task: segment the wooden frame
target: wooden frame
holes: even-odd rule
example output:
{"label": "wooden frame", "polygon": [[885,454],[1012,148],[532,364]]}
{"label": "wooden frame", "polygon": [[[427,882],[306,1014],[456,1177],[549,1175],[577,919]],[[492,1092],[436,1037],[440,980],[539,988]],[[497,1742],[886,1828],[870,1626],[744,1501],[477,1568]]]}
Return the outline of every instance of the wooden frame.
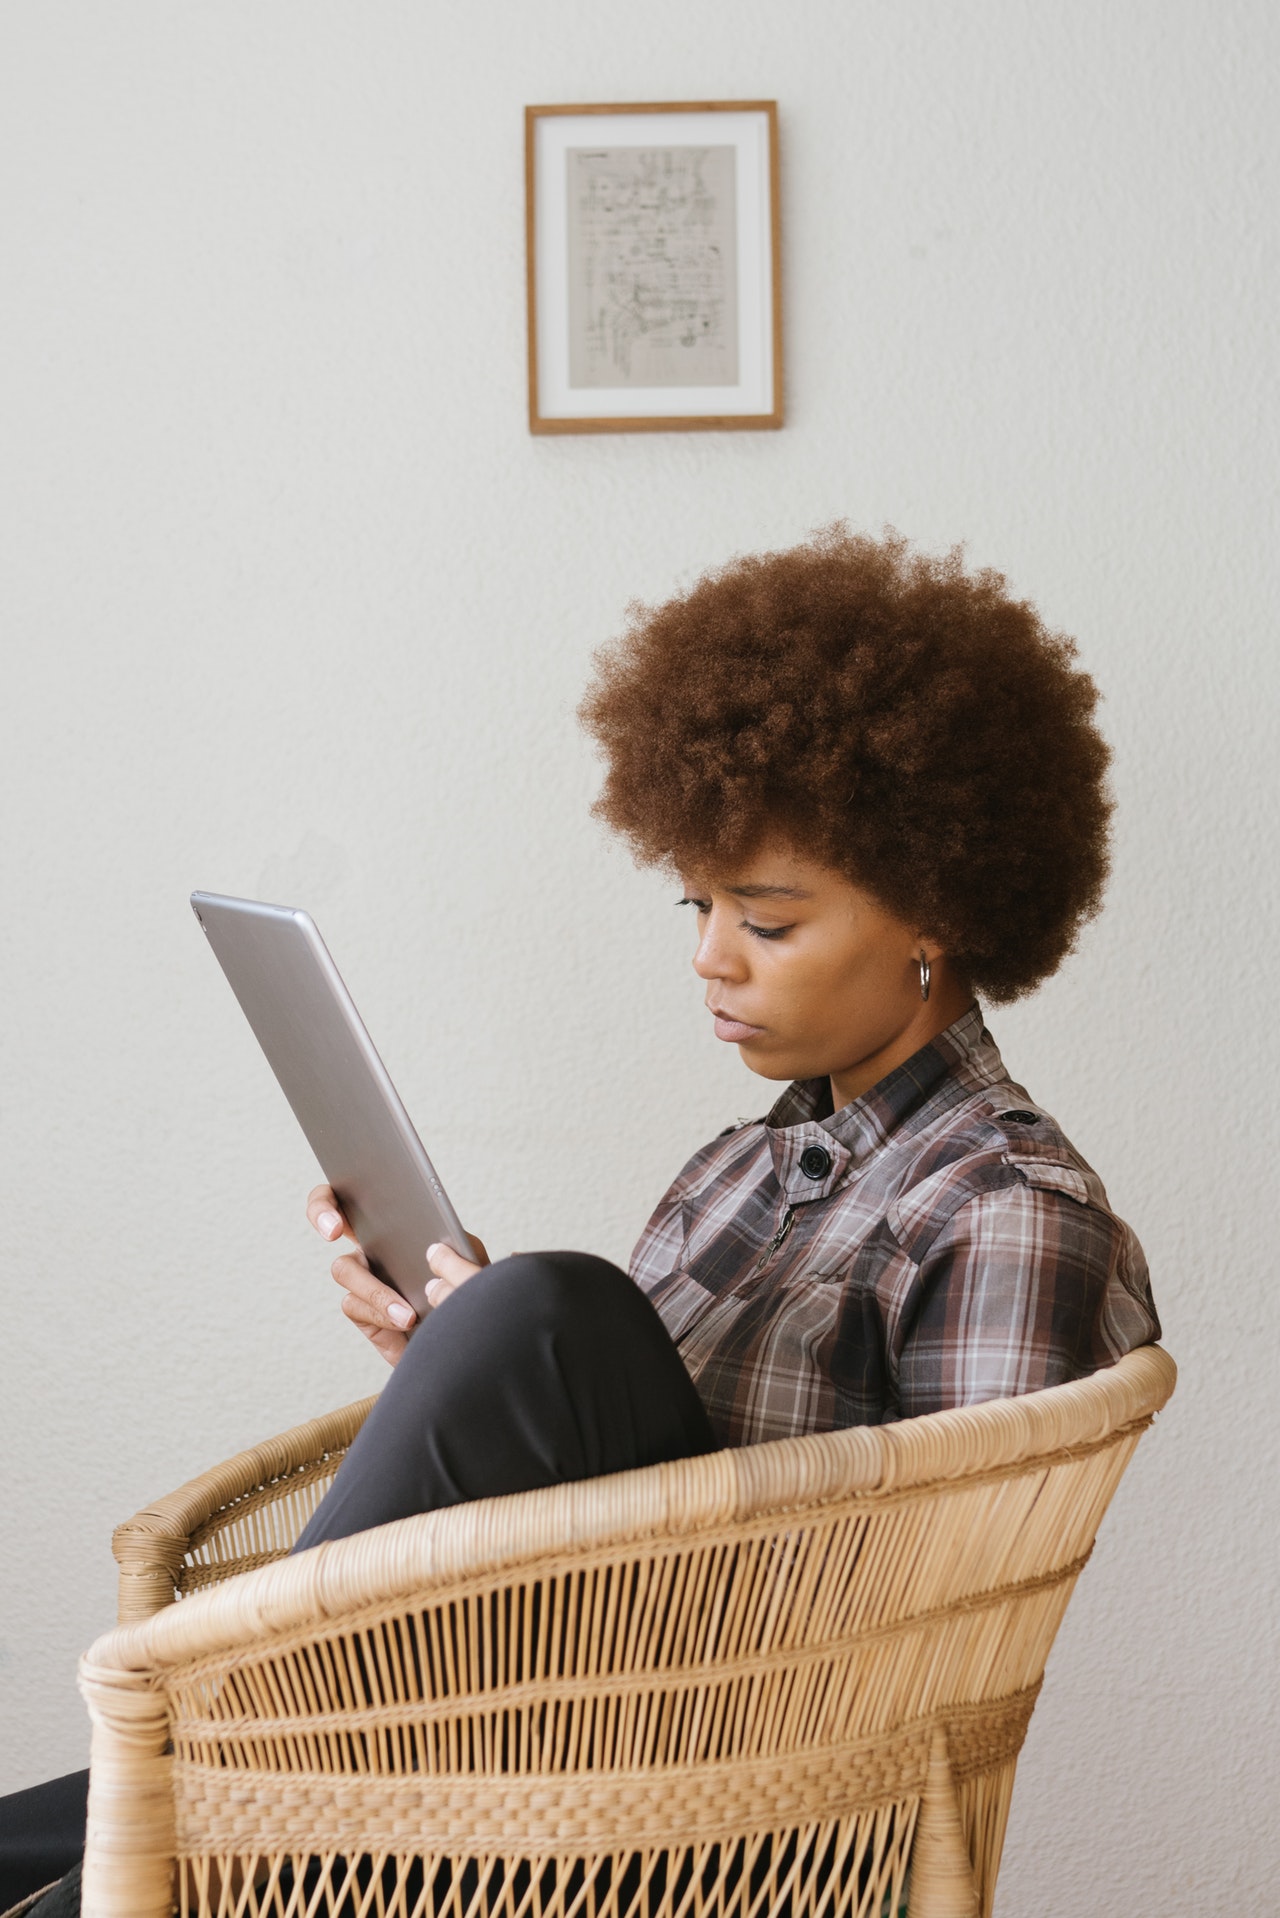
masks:
{"label": "wooden frame", "polygon": [[[778,114],[774,101],[702,102],[530,106],[525,109],[529,427],[534,434],[779,428],[783,422]],[[620,258],[624,239],[590,216],[600,209],[608,221],[610,193],[643,194],[646,162],[621,159],[627,153],[672,156],[661,163],[676,175],[678,192],[695,194],[698,217],[681,223],[679,252],[620,302],[638,239],[663,235],[663,215],[642,202],[638,206],[639,232],[629,216],[631,248]],[[590,308],[603,272],[615,301],[613,316]],[[597,128],[616,137],[609,147],[585,138]],[[573,203],[568,185],[575,176],[583,182],[583,197]],[[652,125],[652,146],[636,137]]]}

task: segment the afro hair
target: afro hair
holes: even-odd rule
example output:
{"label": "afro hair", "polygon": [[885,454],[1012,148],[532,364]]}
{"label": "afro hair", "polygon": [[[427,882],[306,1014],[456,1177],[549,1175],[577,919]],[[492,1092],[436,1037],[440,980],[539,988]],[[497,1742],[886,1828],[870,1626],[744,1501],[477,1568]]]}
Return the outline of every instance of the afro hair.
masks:
{"label": "afro hair", "polygon": [[607,770],[595,813],[628,842],[638,862],[680,872],[721,873],[773,834],[866,888],[895,915],[936,940],[977,992],[996,1002],[1017,999],[1054,972],[1100,905],[1109,862],[1108,748],[1094,723],[1098,694],[1068,637],[1048,631],[1031,604],[1011,596],[998,572],[966,572],[960,548],[941,558],[920,555],[892,530],[878,541],[836,524],[793,549],[737,558],[658,607],[633,606],[623,635],[601,651],[578,716],[601,750]]}

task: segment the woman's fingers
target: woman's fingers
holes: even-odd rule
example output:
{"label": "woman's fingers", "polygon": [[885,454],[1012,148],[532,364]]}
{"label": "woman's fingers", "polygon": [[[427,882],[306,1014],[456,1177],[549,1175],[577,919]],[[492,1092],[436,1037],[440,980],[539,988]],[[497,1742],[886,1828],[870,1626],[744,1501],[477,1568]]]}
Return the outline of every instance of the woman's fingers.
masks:
{"label": "woman's fingers", "polygon": [[433,1279],[427,1283],[426,1294],[433,1307],[439,1304],[489,1262],[482,1243],[468,1235],[469,1242],[480,1255],[479,1262],[468,1261],[447,1244],[439,1243],[429,1246],[426,1257]]}
{"label": "woman's fingers", "polygon": [[[364,1252],[357,1244],[352,1252],[343,1254],[331,1265],[332,1276],[344,1291],[343,1312],[364,1333],[388,1361],[394,1365],[403,1354],[409,1333],[418,1320],[413,1308],[393,1289],[372,1275]],[[433,1277],[426,1289],[429,1301],[436,1306],[490,1261],[481,1240],[467,1235],[476,1258],[471,1262],[443,1243],[428,1248],[427,1258]],[[343,1235],[354,1238],[330,1185],[322,1183],[309,1193],[306,1208],[309,1223],[329,1242]]]}
{"label": "woman's fingers", "polygon": [[308,1196],[306,1210],[309,1223],[329,1242],[343,1236],[353,1240],[354,1249],[334,1260],[331,1270],[334,1280],[344,1289],[343,1312],[359,1328],[391,1366],[397,1364],[406,1347],[408,1333],[416,1322],[416,1312],[398,1293],[371,1274],[367,1258],[343,1216],[331,1186],[325,1183],[314,1188]]}
{"label": "woman's fingers", "polygon": [[408,1343],[408,1334],[388,1328],[372,1307],[352,1293],[347,1293],[342,1302],[343,1313],[369,1340],[389,1364],[394,1366],[403,1355]]}
{"label": "woman's fingers", "polygon": [[315,1187],[308,1196],[306,1207],[307,1218],[314,1228],[326,1239],[331,1241],[341,1236],[353,1237],[331,1187],[326,1184]]}
{"label": "woman's fingers", "polygon": [[388,1317],[386,1312],[377,1305],[362,1298],[353,1292],[345,1291],[341,1307],[345,1316],[363,1328],[380,1329],[388,1329]]}
{"label": "woman's fingers", "polygon": [[416,1323],[416,1315],[412,1308],[395,1290],[376,1278],[370,1271],[362,1253],[340,1255],[333,1263],[330,1271],[336,1282],[350,1295],[343,1308],[349,1317],[357,1318],[354,1309],[348,1309],[354,1300],[366,1309],[357,1322],[405,1333]]}

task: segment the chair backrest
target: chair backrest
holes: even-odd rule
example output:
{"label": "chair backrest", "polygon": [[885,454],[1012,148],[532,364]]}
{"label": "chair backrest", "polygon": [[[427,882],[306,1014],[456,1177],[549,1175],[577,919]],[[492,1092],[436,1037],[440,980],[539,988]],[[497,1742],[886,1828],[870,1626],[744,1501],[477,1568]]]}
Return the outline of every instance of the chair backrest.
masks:
{"label": "chair backrest", "polygon": [[100,1639],[81,1665],[95,1732],[83,1906],[88,1918],[157,1918],[167,1913],[176,1858],[184,1913],[375,1912],[393,1918],[875,1918],[899,1907],[910,1857],[912,1918],[990,1910],[1016,1762],[1052,1641],[1103,1514],[1143,1429],[1174,1386],[1173,1361],[1147,1347],[1093,1378],[1046,1392],[893,1425],[764,1445],[425,1515],[264,1566]]}

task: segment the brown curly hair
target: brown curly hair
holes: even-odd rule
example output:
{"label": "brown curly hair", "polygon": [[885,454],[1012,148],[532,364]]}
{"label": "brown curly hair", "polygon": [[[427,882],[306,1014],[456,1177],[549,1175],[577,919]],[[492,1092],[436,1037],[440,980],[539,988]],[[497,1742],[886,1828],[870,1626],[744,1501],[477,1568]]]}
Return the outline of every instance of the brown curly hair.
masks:
{"label": "brown curly hair", "polygon": [[578,715],[600,748],[608,770],[594,812],[626,839],[639,863],[720,875],[772,832],[866,888],[891,912],[936,940],[973,987],[995,1002],[1013,1000],[1050,975],[1072,948],[1080,925],[1098,911],[1108,868],[1108,749],[1093,720],[1098,694],[1069,637],[1049,632],[1030,603],[1011,597],[998,572],[965,572],[961,548],[940,559],[919,554],[892,530],[878,541],[837,524],[790,550],[737,558],[658,607],[632,606],[623,636],[602,650]]}

